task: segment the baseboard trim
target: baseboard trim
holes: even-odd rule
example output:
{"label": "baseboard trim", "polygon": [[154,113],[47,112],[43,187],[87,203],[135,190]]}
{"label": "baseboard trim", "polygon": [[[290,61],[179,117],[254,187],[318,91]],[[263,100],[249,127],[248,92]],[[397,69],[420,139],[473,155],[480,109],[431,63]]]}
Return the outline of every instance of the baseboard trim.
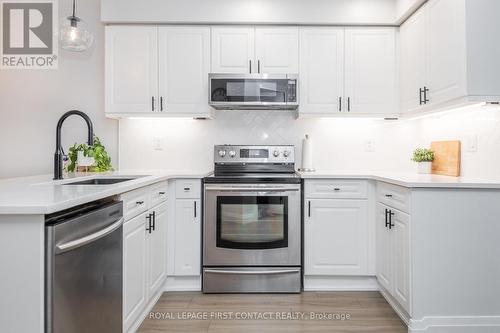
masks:
{"label": "baseboard trim", "polygon": [[167,292],[170,291],[201,291],[201,276],[167,276],[164,286],[163,290]]}
{"label": "baseboard trim", "polygon": [[380,290],[376,277],[372,276],[304,276],[304,291],[376,291]]}
{"label": "baseboard trim", "polygon": [[396,300],[392,297],[387,290],[385,290],[381,285],[380,288],[380,292],[389,304],[393,308],[396,313],[407,326],[409,326],[410,318],[409,314],[404,310]]}
{"label": "baseboard trim", "polygon": [[421,332],[430,333],[496,333],[500,332],[500,316],[427,316],[429,317],[424,317],[420,320],[411,319],[408,326],[408,333],[423,333]]}

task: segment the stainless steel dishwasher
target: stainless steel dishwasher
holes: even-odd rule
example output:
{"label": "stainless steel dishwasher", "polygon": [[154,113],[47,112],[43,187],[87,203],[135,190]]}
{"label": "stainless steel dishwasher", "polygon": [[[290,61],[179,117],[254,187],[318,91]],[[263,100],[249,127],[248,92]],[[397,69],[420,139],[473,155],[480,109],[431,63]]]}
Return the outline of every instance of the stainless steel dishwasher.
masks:
{"label": "stainless steel dishwasher", "polygon": [[85,332],[108,333],[122,332],[122,271],[123,261],[122,257],[123,247],[122,231],[123,219],[123,203],[114,201],[101,201],[85,205],[63,212],[47,216],[45,229],[46,241],[46,258],[45,317],[46,333],[81,333]]}

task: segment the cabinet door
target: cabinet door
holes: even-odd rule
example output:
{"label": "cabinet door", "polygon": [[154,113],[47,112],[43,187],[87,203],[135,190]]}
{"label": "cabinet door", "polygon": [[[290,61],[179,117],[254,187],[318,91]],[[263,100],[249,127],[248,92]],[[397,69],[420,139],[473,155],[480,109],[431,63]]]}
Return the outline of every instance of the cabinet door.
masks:
{"label": "cabinet door", "polygon": [[428,68],[427,77],[429,92],[427,93],[430,105],[446,102],[466,95],[466,53],[465,42],[466,38],[465,25],[465,1],[449,0],[432,0],[427,3],[428,23],[427,37],[428,41],[427,56]]}
{"label": "cabinet door", "polygon": [[420,107],[420,90],[426,86],[426,52],[427,46],[426,42],[427,16],[426,6],[424,6],[411,16],[400,28],[400,104],[402,113],[414,110]]}
{"label": "cabinet door", "polygon": [[367,275],[368,261],[368,231],[367,200],[362,200],[306,199],[305,240],[305,275]]}
{"label": "cabinet door", "polygon": [[176,199],[175,210],[175,253],[174,274],[177,276],[193,276],[200,275],[201,228],[200,223],[200,216],[201,212],[200,199]]}
{"label": "cabinet door", "polygon": [[125,331],[133,323],[142,312],[147,300],[146,275],[146,237],[145,224],[147,213],[144,213],[124,223],[123,236],[124,236],[123,247],[123,297],[124,323]]}
{"label": "cabinet door", "polygon": [[254,59],[254,27],[212,27],[211,33],[212,57],[212,61],[211,72],[216,73],[256,73],[257,69]]}
{"label": "cabinet door", "polygon": [[210,65],[210,27],[180,27],[159,27],[159,110],[167,113],[192,114],[209,113],[208,101],[208,76]]}
{"label": "cabinet door", "polygon": [[358,113],[364,113],[385,114],[396,113],[396,86],[395,82],[396,76],[395,28],[346,28],[345,41],[345,85],[344,108],[347,112]]}
{"label": "cabinet door", "polygon": [[165,201],[148,212],[152,214],[154,211],[154,230],[147,233],[148,241],[148,279],[149,295],[153,295],[160,287],[163,282],[166,275],[167,247],[167,203]]}
{"label": "cabinet door", "polygon": [[327,114],[337,113],[346,110],[341,109],[344,83],[344,28],[339,28],[316,27],[314,28],[300,28],[300,53],[299,57],[300,61],[299,77],[300,91],[300,113]]}
{"label": "cabinet door", "polygon": [[106,113],[110,114],[129,113],[140,113],[158,111],[157,98],[158,83],[157,66],[157,28],[152,26],[106,26],[105,54],[105,97]]}
{"label": "cabinet door", "polygon": [[388,291],[392,293],[393,281],[393,270],[392,249],[391,230],[386,225],[386,211],[387,207],[381,204],[377,204],[376,231],[376,272],[379,283]]}
{"label": "cabinet door", "polygon": [[298,73],[299,62],[298,38],[298,27],[257,27],[255,30],[255,56],[257,64],[256,73],[286,74],[291,73]]}
{"label": "cabinet door", "polygon": [[410,218],[408,214],[393,210],[392,222],[394,226],[391,230],[394,246],[393,250],[394,278],[394,290],[393,295],[406,311],[410,313],[410,224],[409,226]]}

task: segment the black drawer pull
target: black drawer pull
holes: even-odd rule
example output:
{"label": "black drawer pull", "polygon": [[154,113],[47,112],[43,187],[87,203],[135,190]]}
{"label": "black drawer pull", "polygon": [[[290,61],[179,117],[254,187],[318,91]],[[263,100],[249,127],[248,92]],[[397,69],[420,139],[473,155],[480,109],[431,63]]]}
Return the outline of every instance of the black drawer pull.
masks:
{"label": "black drawer pull", "polygon": [[186,187],[185,186],[184,191],[189,191],[192,189],[188,187]]}
{"label": "black drawer pull", "polygon": [[394,197],[393,196],[392,194],[385,194],[385,197],[390,198]]}
{"label": "black drawer pull", "polygon": [[161,191],[157,193],[160,195],[163,195],[167,193],[163,191]]}
{"label": "black drawer pull", "polygon": [[340,191],[340,188],[334,188],[334,191]]}
{"label": "black drawer pull", "polygon": [[144,201],[136,201],[137,206],[138,205],[140,205],[144,204]]}

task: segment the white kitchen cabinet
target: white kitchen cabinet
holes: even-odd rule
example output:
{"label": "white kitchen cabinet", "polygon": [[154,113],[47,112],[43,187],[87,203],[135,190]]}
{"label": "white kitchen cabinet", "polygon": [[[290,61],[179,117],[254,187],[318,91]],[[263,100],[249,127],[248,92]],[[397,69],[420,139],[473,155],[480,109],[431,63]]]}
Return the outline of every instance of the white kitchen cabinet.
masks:
{"label": "white kitchen cabinet", "polygon": [[138,116],[142,117],[147,116],[164,117],[173,116],[205,118],[210,117],[210,109],[208,105],[208,74],[210,66],[210,27],[174,26],[165,27],[133,25],[106,26],[105,83],[106,89],[105,94],[106,116],[116,118]]}
{"label": "white kitchen cabinet", "polygon": [[174,275],[179,276],[200,276],[201,252],[201,203],[200,199],[176,199],[175,208],[175,238],[174,271]]}
{"label": "white kitchen cabinet", "polygon": [[500,24],[495,15],[500,9],[500,2],[481,0],[430,0],[401,26],[400,45],[400,79],[401,83],[400,100],[401,112],[410,115],[457,107],[482,102],[496,102],[500,100],[500,76],[496,64],[500,55],[497,32],[500,28]]}
{"label": "white kitchen cabinet", "polygon": [[159,65],[158,69],[159,77],[159,111],[168,114],[190,115],[203,114],[209,113],[208,98],[208,74],[210,70],[210,28],[201,26],[197,27],[175,26],[161,26],[159,30]]}
{"label": "white kitchen cabinet", "polygon": [[162,285],[166,276],[167,250],[167,203],[165,202],[153,208],[149,211],[149,214],[154,214],[154,227],[151,231],[146,233],[148,246],[148,291],[149,295],[153,295]]}
{"label": "white kitchen cabinet", "polygon": [[299,46],[298,27],[255,27],[255,60],[257,65],[256,69],[256,73],[282,74],[295,74],[299,72]]}
{"label": "white kitchen cabinet", "polygon": [[425,9],[421,8],[408,19],[400,28],[400,103],[402,110],[412,110],[420,106],[422,96],[420,91],[426,84],[426,49],[427,13]]}
{"label": "white kitchen cabinet", "polygon": [[396,113],[396,60],[395,29],[391,28],[347,28],[345,32],[345,85],[343,110],[354,113],[373,114],[387,114]]}
{"label": "white kitchen cabinet", "polygon": [[377,206],[377,234],[377,277],[379,282],[394,298],[407,313],[410,313],[410,219],[410,215],[380,203]]}
{"label": "white kitchen cabinet", "polygon": [[147,261],[146,254],[147,250],[146,237],[146,217],[149,213],[143,213],[130,220],[125,222],[123,229],[123,302],[123,308],[124,312],[123,317],[125,330],[130,327],[141,313],[147,302],[147,286],[146,265]]}
{"label": "white kitchen cabinet", "polygon": [[395,28],[353,28],[305,27],[300,29],[300,98],[299,115],[343,116],[348,115],[390,115],[396,113],[396,71]]}
{"label": "white kitchen cabinet", "polygon": [[281,74],[298,73],[298,27],[273,27],[233,26],[231,27],[212,27],[212,62],[211,71],[214,73],[247,73],[256,74],[260,73]]}
{"label": "white kitchen cabinet", "polygon": [[211,31],[212,59],[211,73],[252,73],[253,69],[255,72],[254,51],[254,27],[212,27]]}
{"label": "white kitchen cabinet", "polygon": [[300,114],[331,114],[338,113],[341,109],[344,90],[344,28],[315,27],[300,28],[300,56],[299,85],[300,89],[299,93],[300,103],[299,110]]}
{"label": "white kitchen cabinet", "polygon": [[304,231],[305,247],[305,275],[368,275],[368,200],[338,199],[306,199],[306,214]]}
{"label": "white kitchen cabinet", "polygon": [[148,113],[157,110],[158,81],[157,68],[158,55],[157,50],[157,28],[153,26],[106,26],[105,57],[105,94],[106,98],[105,109],[107,114]]}

